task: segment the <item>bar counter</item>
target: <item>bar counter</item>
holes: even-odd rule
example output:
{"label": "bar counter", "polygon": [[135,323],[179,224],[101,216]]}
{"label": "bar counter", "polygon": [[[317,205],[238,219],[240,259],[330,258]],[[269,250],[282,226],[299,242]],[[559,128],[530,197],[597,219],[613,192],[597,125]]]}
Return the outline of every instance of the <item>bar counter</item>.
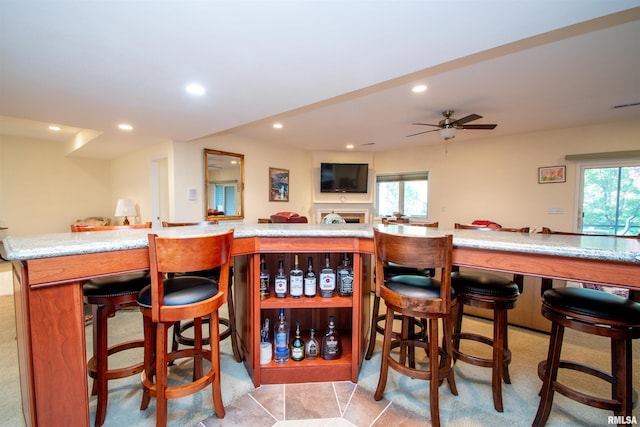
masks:
{"label": "bar counter", "polygon": [[[166,236],[180,237],[215,234],[234,228],[235,238],[232,253],[240,267],[234,286],[240,309],[248,318],[239,330],[246,366],[258,386],[269,369],[259,369],[255,347],[259,339],[257,327],[260,323],[260,302],[255,290],[260,254],[295,252],[319,253],[326,252],[351,252],[359,265],[354,267],[363,277],[354,289],[356,293],[345,309],[343,302],[336,302],[337,310],[351,310],[353,318],[350,361],[344,369],[350,379],[356,378],[362,359],[368,305],[364,299],[371,278],[363,267],[373,250],[373,226],[358,224],[272,224],[236,225],[220,225],[76,233],[59,233],[34,236],[9,236],[3,240],[6,257],[13,263],[17,334],[23,408],[26,425],[89,425],[82,283],[89,278],[124,272],[149,269],[147,234],[151,232]],[[394,233],[433,236],[452,233],[454,247],[453,262],[457,265],[535,276],[619,286],[640,290],[640,240],[631,238],[488,232],[473,230],[435,229],[402,225],[377,226]]]}

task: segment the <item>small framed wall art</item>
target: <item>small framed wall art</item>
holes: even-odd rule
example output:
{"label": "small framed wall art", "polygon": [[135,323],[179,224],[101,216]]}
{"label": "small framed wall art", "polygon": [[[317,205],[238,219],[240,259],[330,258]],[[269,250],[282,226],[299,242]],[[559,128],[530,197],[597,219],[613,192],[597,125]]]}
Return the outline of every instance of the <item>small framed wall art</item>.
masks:
{"label": "small framed wall art", "polygon": [[558,166],[542,167],[538,168],[538,183],[542,184],[545,183],[559,183],[566,182],[566,165]]}
{"label": "small framed wall art", "polygon": [[289,202],[289,170],[286,169],[274,168],[269,167],[269,201],[284,202]]}

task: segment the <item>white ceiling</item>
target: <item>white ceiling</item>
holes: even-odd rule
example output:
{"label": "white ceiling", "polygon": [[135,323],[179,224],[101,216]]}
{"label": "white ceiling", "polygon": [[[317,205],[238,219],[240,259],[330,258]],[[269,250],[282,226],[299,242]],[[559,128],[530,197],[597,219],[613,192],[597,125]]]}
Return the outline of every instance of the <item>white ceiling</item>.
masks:
{"label": "white ceiling", "polygon": [[[436,131],[407,139],[406,135],[430,129],[410,124],[414,122],[438,123],[444,109],[454,109],[456,119],[474,113],[485,116],[475,123],[498,123],[496,130],[460,130],[453,142],[640,117],[640,106],[612,109],[613,105],[640,103],[640,1],[558,0],[304,1],[59,1],[5,0],[0,3],[0,133],[67,141],[72,155],[111,159],[143,146],[165,140],[188,141],[216,134],[233,134],[315,150],[343,150],[346,143],[354,144],[356,150],[378,151],[441,142]],[[198,99],[184,93],[185,85],[197,81],[206,87],[206,94]],[[416,83],[427,83],[428,91],[414,95],[410,89]],[[131,123],[135,129],[128,134],[116,129],[119,122]],[[64,129],[55,135],[46,128],[53,123]],[[271,126],[274,121],[282,122],[285,128],[275,131]]]}

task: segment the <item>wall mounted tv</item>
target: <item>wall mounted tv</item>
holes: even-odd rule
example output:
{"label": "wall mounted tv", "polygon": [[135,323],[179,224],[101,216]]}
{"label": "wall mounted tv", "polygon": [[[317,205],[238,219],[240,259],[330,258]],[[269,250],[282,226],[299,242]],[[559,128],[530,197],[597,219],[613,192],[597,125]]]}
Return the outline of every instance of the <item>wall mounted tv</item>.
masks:
{"label": "wall mounted tv", "polygon": [[367,193],[368,187],[368,164],[342,163],[321,163],[320,174],[320,191],[323,193]]}

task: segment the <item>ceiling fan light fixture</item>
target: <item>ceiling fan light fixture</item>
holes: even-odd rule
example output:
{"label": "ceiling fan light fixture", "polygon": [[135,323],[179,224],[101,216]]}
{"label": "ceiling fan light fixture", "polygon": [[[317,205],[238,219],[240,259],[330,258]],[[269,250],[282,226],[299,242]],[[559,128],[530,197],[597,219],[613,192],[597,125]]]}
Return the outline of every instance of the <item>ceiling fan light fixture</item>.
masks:
{"label": "ceiling fan light fixture", "polygon": [[456,128],[454,127],[446,127],[439,129],[438,132],[440,136],[441,137],[446,140],[454,138],[456,134]]}

